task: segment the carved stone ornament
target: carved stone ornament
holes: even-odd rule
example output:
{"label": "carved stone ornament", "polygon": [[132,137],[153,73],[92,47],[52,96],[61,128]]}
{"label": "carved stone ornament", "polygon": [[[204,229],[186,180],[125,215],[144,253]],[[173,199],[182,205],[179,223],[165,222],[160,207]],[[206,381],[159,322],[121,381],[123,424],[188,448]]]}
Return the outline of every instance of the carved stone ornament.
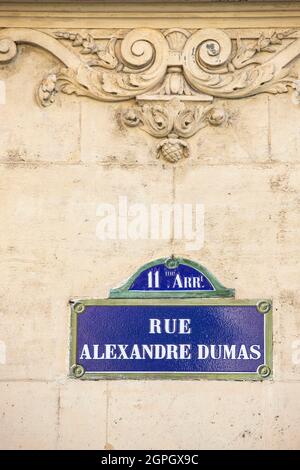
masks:
{"label": "carved stone ornament", "polygon": [[100,101],[117,102],[135,99],[137,105],[121,110],[121,122],[128,127],[138,127],[155,137],[162,139],[157,146],[157,156],[173,163],[189,156],[189,145],[185,140],[209,124],[216,126],[228,122],[228,116],[224,109],[212,105],[202,106],[206,102],[212,102],[214,98],[233,99],[244,98],[262,93],[283,93],[293,88],[293,102],[298,104],[300,100],[300,81],[291,68],[291,63],[300,53],[300,34],[294,30],[276,31],[253,34],[248,37],[240,38],[237,34],[230,36],[227,32],[216,29],[205,29],[190,31],[180,29],[158,30],[147,28],[134,29],[124,34],[124,29],[104,39],[88,32],[43,32],[31,29],[17,29],[2,28],[0,32],[0,64],[9,62],[16,57],[18,44],[24,43],[41,47],[55,56],[63,65],[52,71],[42,81],[37,91],[37,98],[40,106],[48,106],[53,103],[58,92],[89,97]]}
{"label": "carved stone ornament", "polygon": [[157,158],[161,157],[169,162],[174,163],[189,156],[190,151],[189,146],[182,138],[188,138],[194,135],[208,124],[219,125],[227,121],[228,117],[224,109],[211,106],[205,107],[200,106],[192,107],[185,106],[178,98],[175,98],[165,105],[158,104],[152,105],[146,104],[129,108],[121,112],[121,119],[124,124],[130,127],[139,127],[146,132],[157,138],[166,138],[157,145]]}

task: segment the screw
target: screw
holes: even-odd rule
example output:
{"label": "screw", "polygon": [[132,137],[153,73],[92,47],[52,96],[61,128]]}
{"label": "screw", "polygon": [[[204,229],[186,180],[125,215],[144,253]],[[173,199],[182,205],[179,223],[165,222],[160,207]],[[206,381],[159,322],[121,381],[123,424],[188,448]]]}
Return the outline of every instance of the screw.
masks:
{"label": "screw", "polygon": [[77,313],[83,313],[83,312],[85,309],[85,305],[84,305],[81,303],[76,303],[74,306],[74,311]]}
{"label": "screw", "polygon": [[267,378],[271,373],[271,370],[269,366],[265,365],[262,365],[258,367],[257,371],[259,375],[263,378]]}
{"label": "screw", "polygon": [[75,365],[71,368],[73,369],[73,373],[76,378],[79,378],[83,376],[85,372],[85,368],[84,370],[83,366],[79,365]]}
{"label": "screw", "polygon": [[269,312],[271,308],[271,303],[269,301],[265,300],[260,300],[262,301],[257,302],[256,307],[259,313],[265,314]]}

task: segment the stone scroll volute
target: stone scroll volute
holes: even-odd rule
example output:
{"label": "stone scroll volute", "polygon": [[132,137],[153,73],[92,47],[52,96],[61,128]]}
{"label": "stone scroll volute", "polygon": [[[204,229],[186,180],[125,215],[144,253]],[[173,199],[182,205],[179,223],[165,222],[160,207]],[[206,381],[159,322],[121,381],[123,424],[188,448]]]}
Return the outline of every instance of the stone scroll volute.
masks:
{"label": "stone scroll volute", "polygon": [[158,139],[157,157],[175,163],[190,156],[190,149],[187,140],[208,125],[218,126],[228,123],[228,114],[220,105],[212,103],[215,98],[230,99],[240,99],[262,93],[280,94],[293,89],[293,102],[299,104],[300,82],[292,66],[300,52],[300,37],[296,30],[281,30],[252,33],[250,37],[242,37],[237,30],[234,34],[218,29],[203,29],[190,31],[178,28],[163,30],[140,28],[108,35],[104,43],[88,31],[60,31],[42,32],[37,30],[18,28],[14,29],[2,28],[0,32],[0,63],[6,64],[17,58],[19,44],[27,44],[42,48],[57,58],[57,68],[47,73],[41,70],[41,75],[45,77],[37,88],[37,98],[40,105],[46,107],[53,103],[58,92],[88,97],[99,101],[116,102],[134,100],[134,104],[120,110],[121,123],[129,128],[139,128]]}

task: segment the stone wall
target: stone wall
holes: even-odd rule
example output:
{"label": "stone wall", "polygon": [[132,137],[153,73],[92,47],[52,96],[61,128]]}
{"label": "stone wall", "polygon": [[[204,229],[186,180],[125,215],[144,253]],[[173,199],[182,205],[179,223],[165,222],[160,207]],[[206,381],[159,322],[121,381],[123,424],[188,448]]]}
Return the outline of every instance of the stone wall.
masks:
{"label": "stone wall", "polygon": [[[230,119],[220,126],[207,126],[189,139],[190,156],[174,164],[156,157],[157,139],[140,129],[120,125],[119,110],[134,106],[134,101],[115,103],[60,93],[52,106],[42,107],[37,105],[37,86],[60,62],[50,52],[38,46],[20,43],[17,58],[0,66],[3,99],[0,105],[0,169],[1,241],[0,374],[0,448],[34,449],[161,449],[300,448],[300,317],[299,286],[300,136],[298,126],[300,109],[291,98],[293,90],[282,94],[259,93],[240,99],[215,98],[214,103],[225,110]],[[149,260],[166,256],[171,253],[193,258],[207,266],[226,286],[235,287],[237,298],[273,297],[274,307],[274,379],[265,382],[165,381],[113,381],[83,382],[68,378],[68,350],[70,315],[68,300],[73,297],[106,298],[109,290]],[[118,204],[118,196],[126,196],[131,203],[203,203],[205,207],[205,241],[201,250],[187,251],[185,240],[100,240],[96,235],[98,205],[103,202]],[[271,27],[300,29],[300,8],[291,5],[283,18],[277,5],[259,13],[259,7],[243,13],[242,5],[231,11],[219,5],[219,13],[193,4],[193,9],[181,14],[180,5],[171,15],[156,8],[154,28],[187,28],[222,27],[233,37],[244,34],[256,37],[255,23],[269,35]],[[87,16],[74,7],[73,21],[44,4],[44,14],[20,15],[16,19],[6,4],[0,4],[0,26],[35,28],[52,35],[56,30],[75,29],[83,33],[89,25]],[[126,18],[112,18],[101,10],[91,21],[93,30],[100,36],[117,28],[126,28]],[[136,13],[130,15],[127,28],[150,26]],[[97,23],[102,14],[106,30]],[[300,59],[293,55],[296,70]]]}

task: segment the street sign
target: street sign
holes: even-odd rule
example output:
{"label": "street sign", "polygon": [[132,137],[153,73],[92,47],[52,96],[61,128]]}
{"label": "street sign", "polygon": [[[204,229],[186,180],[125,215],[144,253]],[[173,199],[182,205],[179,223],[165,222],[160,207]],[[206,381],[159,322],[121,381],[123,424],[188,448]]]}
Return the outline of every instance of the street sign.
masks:
{"label": "street sign", "polygon": [[[233,298],[234,290],[223,287],[211,273],[202,266],[188,260],[171,258],[153,262],[144,266],[120,287],[111,291],[111,298],[102,300],[71,300],[72,315],[71,320],[71,349],[70,368],[72,377],[86,379],[153,378],[165,378],[198,379],[205,378],[242,380],[261,380],[272,375],[272,302],[268,299],[246,300],[237,300]],[[138,298],[133,297],[133,292],[139,294]],[[165,295],[159,298],[161,292]],[[207,298],[203,297],[205,291]]]}
{"label": "street sign", "polygon": [[198,299],[175,301],[148,300],[143,302],[131,300],[86,300],[74,304],[72,316],[73,342],[73,372],[86,378],[133,378],[140,374],[153,378],[166,377],[173,378],[191,376],[221,378],[259,378],[270,373],[270,332],[271,306],[269,301],[202,300]]}
{"label": "street sign", "polygon": [[120,287],[111,289],[110,294],[110,298],[150,298],[207,297],[234,297],[234,289],[229,289],[225,287],[203,266],[195,262],[190,260],[171,257],[155,260],[143,266]]}

